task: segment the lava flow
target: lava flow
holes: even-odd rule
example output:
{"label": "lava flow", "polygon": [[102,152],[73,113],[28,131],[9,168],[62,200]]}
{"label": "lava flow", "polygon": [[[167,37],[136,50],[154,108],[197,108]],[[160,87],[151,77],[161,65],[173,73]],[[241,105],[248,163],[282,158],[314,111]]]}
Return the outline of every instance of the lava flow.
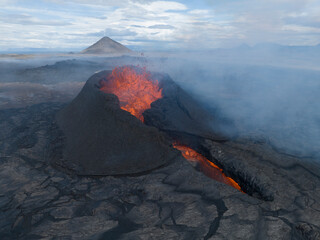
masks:
{"label": "lava flow", "polygon": [[[144,120],[142,113],[146,110],[151,108],[151,103],[158,99],[162,98],[162,89],[159,88],[158,81],[153,81],[150,74],[144,68],[130,67],[126,66],[124,67],[119,67],[114,69],[108,79],[100,82],[101,86],[100,90],[106,93],[110,93],[115,94],[119,98],[121,110],[122,109],[129,112],[143,122]],[[134,70],[137,69],[138,71]]]}
{"label": "lava flow", "polygon": [[242,192],[241,188],[237,182],[236,182],[231,178],[226,176],[223,172],[223,170],[203,156],[194,150],[186,146],[175,143],[173,147],[179,150],[182,154],[184,158],[191,162],[195,162],[199,163],[200,169],[204,174],[211,178],[215,180],[229,185],[237,189]]}

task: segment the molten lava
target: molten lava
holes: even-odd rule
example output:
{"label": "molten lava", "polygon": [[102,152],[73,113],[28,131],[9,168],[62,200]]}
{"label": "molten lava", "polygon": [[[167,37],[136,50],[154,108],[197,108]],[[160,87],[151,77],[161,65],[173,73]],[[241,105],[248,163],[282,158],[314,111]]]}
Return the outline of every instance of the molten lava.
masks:
{"label": "molten lava", "polygon": [[[143,68],[134,68],[126,66],[124,67],[119,67],[114,69],[108,79],[100,82],[101,86],[100,90],[106,93],[110,93],[114,94],[119,98],[121,110],[122,109],[129,112],[143,122],[144,120],[142,113],[146,110],[151,108],[151,103],[158,99],[162,98],[162,89],[159,88],[158,81],[153,81],[150,74]],[[137,69],[138,71],[134,70]]]}
{"label": "molten lava", "polygon": [[223,172],[223,170],[203,156],[194,150],[186,146],[180,145],[176,143],[172,145],[174,146],[174,148],[178,149],[182,154],[184,158],[191,162],[195,162],[199,163],[200,168],[203,173],[209,177],[218,181],[229,185],[239,190],[240,191],[242,191],[240,185],[231,178],[226,176]]}

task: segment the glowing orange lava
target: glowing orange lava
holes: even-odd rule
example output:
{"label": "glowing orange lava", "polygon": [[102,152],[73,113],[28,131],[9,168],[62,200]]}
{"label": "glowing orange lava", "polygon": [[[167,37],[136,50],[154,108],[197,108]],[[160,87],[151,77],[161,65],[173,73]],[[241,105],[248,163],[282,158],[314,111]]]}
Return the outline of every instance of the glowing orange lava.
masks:
{"label": "glowing orange lava", "polygon": [[121,110],[122,109],[129,112],[143,122],[144,120],[142,113],[146,110],[151,108],[151,103],[158,99],[162,98],[162,89],[159,88],[158,81],[152,81],[150,73],[147,72],[145,68],[140,68],[136,67],[137,71],[131,67],[126,66],[124,67],[118,67],[114,69],[108,79],[100,82],[101,86],[100,90],[106,93],[110,93],[115,94],[119,98]]}
{"label": "glowing orange lava", "polygon": [[180,145],[176,143],[172,145],[181,152],[184,158],[186,158],[188,161],[195,162],[199,163],[200,168],[203,173],[207,176],[218,181],[229,185],[237,189],[242,192],[241,187],[231,178],[226,176],[223,172],[223,170],[203,156],[194,150],[186,146]]}

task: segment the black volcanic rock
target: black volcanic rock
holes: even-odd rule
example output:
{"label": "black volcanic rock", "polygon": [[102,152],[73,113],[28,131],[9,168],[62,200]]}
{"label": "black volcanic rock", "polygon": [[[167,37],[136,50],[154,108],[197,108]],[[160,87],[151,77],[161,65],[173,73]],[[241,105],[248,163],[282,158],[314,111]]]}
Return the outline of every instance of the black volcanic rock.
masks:
{"label": "black volcanic rock", "polygon": [[108,37],[103,37],[97,42],[91,46],[83,50],[81,53],[88,54],[117,54],[128,53],[132,52],[131,50],[119,43],[113,40]]}
{"label": "black volcanic rock", "polygon": [[157,127],[157,128],[170,134],[178,135],[183,134],[193,135],[197,137],[200,137],[217,141],[224,141],[228,139],[219,132],[218,129],[214,129],[214,124],[216,121],[213,116],[208,113],[202,106],[173,81],[168,75],[157,74],[153,74],[151,78],[159,80],[159,86],[162,88],[163,98],[159,99],[151,104],[151,109],[146,110],[143,114],[146,124]]}

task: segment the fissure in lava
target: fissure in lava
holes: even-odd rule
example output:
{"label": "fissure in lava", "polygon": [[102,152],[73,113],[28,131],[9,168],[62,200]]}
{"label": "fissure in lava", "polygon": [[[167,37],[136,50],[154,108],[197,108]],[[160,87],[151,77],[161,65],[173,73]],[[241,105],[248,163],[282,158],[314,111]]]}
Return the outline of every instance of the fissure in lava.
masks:
{"label": "fissure in lava", "polygon": [[216,165],[210,161],[205,157],[194,150],[186,146],[175,143],[175,144],[172,145],[181,152],[184,158],[191,162],[195,162],[199,164],[200,168],[201,171],[207,176],[217,181],[224,183],[233,187],[242,192],[241,188],[238,183],[231,178],[227,176],[223,173],[223,170]]}

